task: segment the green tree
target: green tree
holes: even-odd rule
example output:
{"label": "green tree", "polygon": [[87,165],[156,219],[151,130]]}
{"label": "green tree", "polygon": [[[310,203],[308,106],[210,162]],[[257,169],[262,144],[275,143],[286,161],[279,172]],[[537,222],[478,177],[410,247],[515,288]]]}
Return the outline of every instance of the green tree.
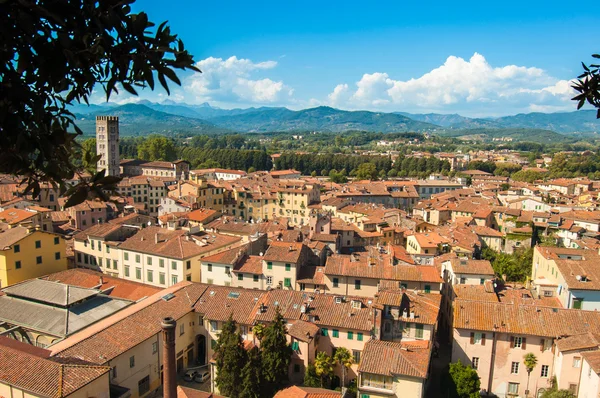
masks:
{"label": "green tree", "polygon": [[215,382],[221,394],[233,398],[239,397],[242,388],[242,370],[244,367],[247,359],[247,355],[244,349],[241,335],[237,329],[237,325],[230,314],[229,318],[224,324],[215,349],[215,354],[217,374],[215,378]]}
{"label": "green tree", "polygon": [[451,363],[449,366],[449,375],[452,382],[452,388],[450,392],[456,397],[461,398],[480,398],[480,380],[477,371],[468,366],[463,365],[460,360],[455,363]]}
{"label": "green tree", "polygon": [[241,372],[242,382],[242,389],[239,396],[241,398],[261,398],[261,388],[263,380],[262,373],[261,353],[257,347],[254,347],[247,352],[247,361]]}
{"label": "green tree", "polygon": [[261,342],[264,335],[265,325],[261,323],[257,323],[259,324],[254,325],[252,329],[253,336],[257,338]]}
{"label": "green tree", "polygon": [[292,353],[291,347],[287,344],[286,335],[287,332],[285,322],[278,306],[277,305],[274,321],[264,329],[264,336],[261,342],[262,363],[264,371],[265,390],[273,394],[281,388],[288,381],[288,371]]}
{"label": "green tree", "polygon": [[559,390],[557,389],[552,389],[545,391],[541,396],[541,398],[576,398],[576,394],[575,396],[571,391],[564,389]]}
{"label": "green tree", "polygon": [[311,173],[311,177],[317,177],[317,171],[315,170],[314,169]]}
{"label": "green tree", "polygon": [[163,136],[150,136],[143,141],[138,147],[138,157],[145,160],[155,161],[159,160],[166,161],[171,161],[177,159],[177,153],[174,141]]}
{"label": "green tree", "polygon": [[[597,108],[597,118],[600,118],[600,63],[595,63],[588,66],[582,63],[584,73],[578,76],[578,81],[573,84],[572,86],[579,94],[571,99],[578,102],[577,109],[580,109],[586,102],[591,105]],[[600,59],[600,54],[593,54],[592,57],[596,59]]]}
{"label": "green tree", "polygon": [[528,376],[527,382],[527,386],[526,390],[529,391],[529,385],[530,375],[531,373],[534,369],[537,364],[538,361],[536,356],[532,353],[528,353],[524,356],[524,360],[523,362],[525,366]]}
{"label": "green tree", "polygon": [[325,384],[330,380],[334,373],[334,359],[325,352],[322,351],[317,353],[314,364],[316,374],[320,379],[321,384],[320,387],[324,387]]}
{"label": "green tree", "polygon": [[349,369],[354,362],[354,359],[350,351],[344,347],[340,347],[336,349],[333,359],[335,363],[341,367],[342,372],[342,387],[345,387],[345,378],[347,369]]}
{"label": "green tree", "polygon": [[314,364],[309,364],[307,368],[306,369],[304,379],[304,386],[309,387],[321,387],[322,383],[321,382],[321,378],[317,375],[316,370],[316,368]]}
{"label": "green tree", "polygon": [[88,138],[82,142],[81,146],[82,158],[82,164],[83,168],[91,174],[95,174],[96,170],[96,163],[95,161],[97,153],[96,152],[97,149],[96,144],[96,138]]}
{"label": "green tree", "polygon": [[175,69],[190,69],[198,71],[191,56],[165,23],[155,27],[144,12],[131,13],[131,1],[112,0],[100,1],[84,0],[71,2],[38,1],[34,2],[4,1],[0,3],[0,35],[2,42],[0,49],[0,146],[0,172],[24,177],[27,184],[26,191],[38,196],[41,182],[48,182],[71,196],[66,206],[74,205],[86,199],[89,193],[107,199],[105,190],[113,187],[119,180],[99,173],[90,180],[70,189],[66,183],[80,171],[79,166],[72,156],[79,144],[75,140],[76,135],[82,134],[67,106],[77,103],[87,103],[94,89],[103,89],[107,97],[121,89],[136,95],[135,87],[148,87],[154,90],[156,78],[169,94],[167,79],[180,85]]}
{"label": "green tree", "polygon": [[377,180],[378,174],[377,168],[375,164],[370,162],[368,163],[364,163],[359,166],[356,170],[355,177],[359,180]]}

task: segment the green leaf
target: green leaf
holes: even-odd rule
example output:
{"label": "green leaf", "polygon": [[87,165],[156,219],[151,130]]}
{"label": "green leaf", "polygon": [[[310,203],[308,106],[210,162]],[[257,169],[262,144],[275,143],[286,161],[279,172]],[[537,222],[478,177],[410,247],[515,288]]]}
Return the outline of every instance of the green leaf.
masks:
{"label": "green leaf", "polygon": [[76,190],[74,194],[72,194],[66,202],[64,206],[64,208],[69,208],[83,202],[87,199],[88,195],[88,191],[87,187],[81,186]]}

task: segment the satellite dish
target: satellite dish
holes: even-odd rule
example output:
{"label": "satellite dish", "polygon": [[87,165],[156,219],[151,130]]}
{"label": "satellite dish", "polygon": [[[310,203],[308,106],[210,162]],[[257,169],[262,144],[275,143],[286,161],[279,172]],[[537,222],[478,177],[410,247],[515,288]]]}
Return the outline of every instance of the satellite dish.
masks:
{"label": "satellite dish", "polygon": [[583,280],[582,279],[582,277],[580,275],[576,275],[576,279],[579,281]]}

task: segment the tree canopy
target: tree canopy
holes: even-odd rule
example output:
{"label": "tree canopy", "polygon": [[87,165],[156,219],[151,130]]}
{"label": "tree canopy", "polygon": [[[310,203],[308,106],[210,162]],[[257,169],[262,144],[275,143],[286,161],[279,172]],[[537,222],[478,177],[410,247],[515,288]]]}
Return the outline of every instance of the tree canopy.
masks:
{"label": "tree canopy", "polygon": [[[584,73],[578,76],[578,80],[572,86],[579,94],[571,99],[578,102],[577,109],[579,109],[587,103],[597,108],[597,118],[600,118],[600,63],[595,63],[588,65],[582,62],[582,66],[584,70]],[[593,54],[592,57],[596,59],[600,59],[600,54]]]}
{"label": "tree canopy", "polygon": [[[67,106],[76,103],[88,103],[93,89],[100,86],[108,98],[121,89],[136,95],[136,88],[147,87],[154,90],[156,78],[162,87],[169,93],[169,81],[181,84],[174,70],[196,69],[192,56],[185,49],[183,44],[164,22],[156,27],[144,12],[132,13],[130,6],[135,0],[119,0],[63,2],[47,1],[26,2],[9,0],[0,2],[0,35],[3,39],[0,57],[0,172],[24,177],[28,191],[35,197],[39,194],[41,183],[47,182],[57,187],[63,192],[67,191],[66,181],[75,177],[82,166],[72,159],[78,144],[74,138],[81,132]],[[91,185],[83,184],[71,192],[77,194],[71,203],[85,200],[88,192],[103,196],[103,190],[119,181],[102,174],[93,179]]]}
{"label": "tree canopy", "polygon": [[292,349],[287,343],[286,335],[287,331],[284,319],[278,307],[276,307],[276,314],[272,323],[264,329],[264,335],[261,341],[261,346],[263,373],[264,381],[263,385],[264,391],[273,394],[281,388],[288,381],[288,371],[292,353]]}
{"label": "tree canopy", "polygon": [[458,362],[449,364],[449,373],[451,384],[449,391],[450,395],[457,398],[480,398],[480,380],[476,370],[473,369],[469,366],[463,365],[459,360]]}

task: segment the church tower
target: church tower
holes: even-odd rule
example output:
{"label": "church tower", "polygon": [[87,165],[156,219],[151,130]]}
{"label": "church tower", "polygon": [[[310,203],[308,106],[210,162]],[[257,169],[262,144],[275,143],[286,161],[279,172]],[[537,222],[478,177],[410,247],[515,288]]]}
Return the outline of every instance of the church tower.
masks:
{"label": "church tower", "polygon": [[96,132],[97,154],[101,156],[97,164],[97,170],[98,172],[106,168],[106,176],[120,176],[120,170],[119,137],[119,119],[115,116],[96,116]]}

